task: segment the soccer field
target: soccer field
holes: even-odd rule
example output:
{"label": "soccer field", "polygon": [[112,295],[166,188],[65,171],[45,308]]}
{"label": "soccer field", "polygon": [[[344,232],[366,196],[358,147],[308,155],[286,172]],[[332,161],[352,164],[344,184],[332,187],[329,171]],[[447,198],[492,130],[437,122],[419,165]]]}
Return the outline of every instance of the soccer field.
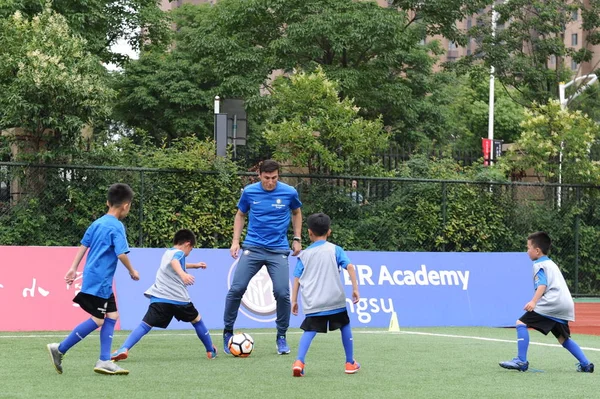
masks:
{"label": "soccer field", "polygon": [[[94,373],[93,368],[99,352],[98,333],[94,333],[72,349],[64,359],[62,376],[56,373],[49,359],[45,344],[62,340],[67,333],[49,332],[0,333],[0,398],[239,398],[461,398],[591,398],[599,396],[598,374],[576,373],[576,360],[553,339],[532,331],[529,353],[530,367],[536,370],[523,373],[499,368],[498,361],[511,359],[516,354],[515,329],[469,328],[432,328],[404,329],[399,332],[358,328],[354,330],[355,356],[363,367],[356,375],[344,374],[344,355],[339,332],[317,335],[306,358],[306,375],[300,379],[290,376],[301,330],[294,330],[287,333],[292,353],[282,356],[275,354],[275,330],[246,330],[255,338],[255,350],[249,358],[242,359],[222,354],[221,331],[210,331],[219,349],[219,356],[214,360],[207,359],[202,345],[193,331],[151,331],[130,353],[130,359],[119,363],[130,371],[129,376],[107,376]],[[600,336],[573,335],[590,360],[600,366]],[[114,348],[123,342],[128,332],[120,331],[115,333]]]}

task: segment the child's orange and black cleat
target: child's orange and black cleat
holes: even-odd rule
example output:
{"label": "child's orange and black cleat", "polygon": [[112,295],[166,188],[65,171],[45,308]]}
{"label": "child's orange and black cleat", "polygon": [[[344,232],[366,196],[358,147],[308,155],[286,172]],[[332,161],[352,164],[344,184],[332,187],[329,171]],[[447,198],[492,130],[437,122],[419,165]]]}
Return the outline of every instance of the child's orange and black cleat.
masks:
{"label": "child's orange and black cleat", "polygon": [[353,374],[357,372],[360,368],[361,367],[359,363],[354,360],[353,363],[347,362],[346,361],[345,368],[345,373],[348,374]]}
{"label": "child's orange and black cleat", "polygon": [[293,365],[292,372],[293,370],[293,376],[296,377],[300,377],[304,376],[304,363],[300,360],[296,360]]}

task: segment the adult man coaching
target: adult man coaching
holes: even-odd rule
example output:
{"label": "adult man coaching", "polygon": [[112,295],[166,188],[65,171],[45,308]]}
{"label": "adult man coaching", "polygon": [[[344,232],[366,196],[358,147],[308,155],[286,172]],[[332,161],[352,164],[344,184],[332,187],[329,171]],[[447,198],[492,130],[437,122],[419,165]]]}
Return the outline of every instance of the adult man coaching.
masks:
{"label": "adult man coaching", "polygon": [[[279,354],[287,354],[291,352],[286,340],[286,334],[289,324],[291,307],[290,300],[288,255],[290,250],[287,235],[290,219],[292,223],[294,236],[292,242],[293,256],[297,255],[301,250],[301,234],[302,224],[301,203],[295,188],[279,181],[279,164],[273,160],[264,160],[259,167],[260,182],[254,183],[245,187],[237,204],[238,210],[234,219],[233,238],[230,252],[233,258],[239,259],[226,300],[224,314],[224,352],[229,354],[228,342],[233,333],[234,325],[242,298],[252,277],[265,265],[273,284],[273,292],[276,302],[277,350]],[[247,233],[240,251],[240,238],[247,214],[249,220]]]}

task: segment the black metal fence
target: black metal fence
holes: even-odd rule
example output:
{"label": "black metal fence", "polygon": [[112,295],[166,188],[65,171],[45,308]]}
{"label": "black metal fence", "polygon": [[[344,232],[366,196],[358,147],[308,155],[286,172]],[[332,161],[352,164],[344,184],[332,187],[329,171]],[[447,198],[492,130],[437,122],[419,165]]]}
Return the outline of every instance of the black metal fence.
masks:
{"label": "black metal fence", "polygon": [[[365,162],[380,162],[383,169],[388,170],[395,170],[399,168],[402,163],[407,161],[416,154],[422,155],[431,158],[450,158],[465,166],[470,166],[483,159],[483,154],[481,150],[475,150],[471,148],[462,148],[454,146],[440,147],[431,146],[429,147],[423,147],[401,146],[392,142],[387,149],[378,153],[371,159],[365,160]],[[233,160],[237,162],[245,168],[256,165],[262,160],[271,158],[273,154],[267,147],[262,147],[254,150],[249,148],[243,147],[237,151]]]}
{"label": "black metal fence", "polygon": [[[286,174],[281,179],[296,187],[303,202],[303,215],[323,211],[332,217],[332,240],[348,250],[505,252],[525,251],[527,234],[540,230],[548,231],[553,240],[552,257],[561,267],[575,295],[599,295],[600,288],[600,186],[425,180],[352,176],[333,176]],[[192,171],[83,166],[35,165],[0,163],[0,180],[7,187],[0,199],[0,245],[77,245],[89,224],[106,211],[106,188],[115,181],[129,183],[136,193],[132,211],[125,222],[131,246],[162,247],[169,245],[174,231],[180,228],[190,228],[198,235],[198,246],[209,248],[226,248],[230,245],[233,219],[240,190],[255,178],[254,174],[216,171]]]}

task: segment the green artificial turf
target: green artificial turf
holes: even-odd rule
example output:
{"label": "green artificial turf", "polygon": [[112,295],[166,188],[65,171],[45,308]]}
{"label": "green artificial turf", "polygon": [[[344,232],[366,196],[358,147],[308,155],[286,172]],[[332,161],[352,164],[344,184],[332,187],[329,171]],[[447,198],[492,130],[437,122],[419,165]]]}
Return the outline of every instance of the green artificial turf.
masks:
{"label": "green artificial turf", "polygon": [[[255,338],[255,349],[250,357],[244,359],[223,355],[221,335],[217,330],[211,332],[219,351],[218,359],[208,360],[203,347],[193,331],[152,331],[130,351],[130,358],[118,364],[130,370],[129,376],[107,376],[94,373],[93,368],[99,352],[98,334],[94,333],[70,350],[63,362],[64,374],[58,375],[51,364],[46,348],[48,342],[60,342],[67,333],[47,332],[0,333],[0,398],[260,398],[304,398],[309,399],[336,398],[591,398],[600,396],[599,374],[576,373],[576,359],[556,343],[555,338],[532,331],[529,352],[530,368],[540,370],[523,373],[500,368],[497,362],[510,359],[516,355],[515,329],[469,328],[419,328],[396,331],[354,329],[355,358],[363,367],[356,375],[344,374],[345,359],[339,332],[316,335],[306,359],[306,375],[298,379],[291,376],[291,367],[295,358],[301,331],[292,329],[287,338],[293,353],[289,355],[276,355],[274,330],[245,330]],[[574,339],[582,346],[589,359],[600,365],[600,336],[575,335]],[[115,332],[114,349],[123,342],[128,331]]]}

